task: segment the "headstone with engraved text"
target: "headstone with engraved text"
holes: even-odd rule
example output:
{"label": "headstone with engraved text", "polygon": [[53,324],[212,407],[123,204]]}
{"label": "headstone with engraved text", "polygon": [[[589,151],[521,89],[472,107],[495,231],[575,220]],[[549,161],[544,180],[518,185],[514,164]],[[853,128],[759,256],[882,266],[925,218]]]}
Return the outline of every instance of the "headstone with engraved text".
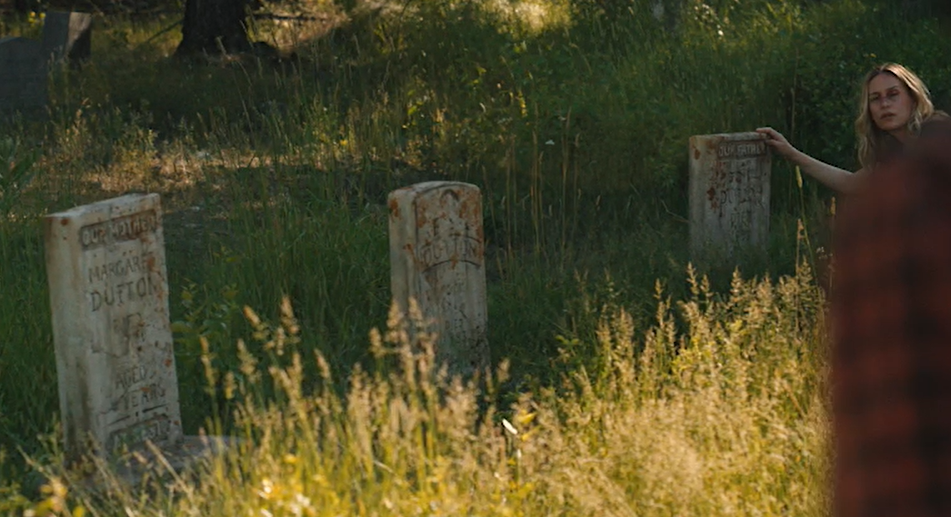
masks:
{"label": "headstone with engraved text", "polygon": [[45,107],[47,100],[47,70],[43,56],[42,46],[40,42],[18,37],[0,38],[0,112],[25,111]]}
{"label": "headstone with engraved text", "polygon": [[394,301],[404,312],[408,310],[411,299],[416,300],[424,317],[433,321],[437,335],[437,360],[448,363],[451,372],[468,376],[489,366],[489,348],[487,340],[487,315],[481,194],[478,187],[467,183],[436,181],[421,183],[391,192],[388,198],[391,272],[391,282]]}
{"label": "headstone with engraved text", "polygon": [[702,258],[715,260],[736,258],[740,253],[756,253],[765,250],[768,242],[769,229],[771,157],[763,135],[753,132],[694,136],[689,140],[690,164],[689,170],[690,240],[691,254],[695,260]]}
{"label": "headstone with engraved text", "polygon": [[90,453],[108,456],[120,451],[143,448],[146,439],[160,447],[175,446],[182,438],[178,388],[168,308],[168,292],[160,200],[158,194],[125,196],[75,208],[44,217],[47,274],[49,285],[62,417],[67,455],[73,457]]}

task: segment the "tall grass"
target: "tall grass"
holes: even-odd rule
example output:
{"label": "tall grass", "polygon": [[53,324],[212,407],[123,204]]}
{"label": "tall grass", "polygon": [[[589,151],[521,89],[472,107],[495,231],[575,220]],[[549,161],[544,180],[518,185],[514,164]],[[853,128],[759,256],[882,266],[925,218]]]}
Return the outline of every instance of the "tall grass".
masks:
{"label": "tall grass", "polygon": [[[950,46],[936,21],[895,16],[886,3],[854,1],[686,1],[679,26],[669,33],[651,17],[649,2],[458,2],[427,0],[382,13],[354,9],[340,25],[292,28],[259,20],[255,36],[284,46],[282,60],[232,58],[179,61],[168,59],[178,41],[175,32],[159,33],[172,21],[105,19],[96,28],[92,61],[77,70],[53,70],[50,106],[45,116],[7,117],[0,124],[0,142],[18,142],[12,163],[30,163],[31,182],[0,203],[0,451],[0,477],[31,492],[57,453],[41,444],[57,435],[56,379],[38,216],[133,190],[162,192],[176,350],[186,431],[195,433],[211,416],[230,427],[236,407],[221,386],[205,391],[205,359],[223,375],[238,372],[246,357],[232,345],[244,337],[247,353],[263,361],[270,351],[254,340],[242,307],[261,307],[264,320],[278,320],[285,295],[298,314],[302,378],[308,394],[349,409],[346,397],[371,388],[410,397],[377,375],[366,332],[385,319],[389,305],[385,196],[392,189],[422,180],[459,179],[481,187],[484,203],[492,357],[509,362],[510,378],[485,399],[445,445],[455,463],[435,468],[434,449],[406,449],[420,458],[389,475],[362,457],[309,466],[326,440],[300,446],[293,411],[277,443],[303,447],[307,467],[265,461],[272,482],[281,468],[292,472],[323,475],[341,504],[415,504],[387,490],[407,489],[425,502],[453,495],[471,503],[486,475],[501,509],[518,500],[528,514],[564,504],[563,512],[596,507],[615,513],[754,511],[795,514],[819,512],[822,474],[821,350],[814,313],[788,307],[786,289],[809,293],[795,266],[813,251],[798,248],[802,220],[814,247],[822,245],[829,193],[808,181],[800,189],[788,165],[774,160],[772,232],[766,262],[739,264],[746,278],[785,280],[736,288],[729,272],[713,271],[709,278],[712,293],[748,293],[735,302],[691,291],[687,252],[686,145],[688,136],[773,125],[809,154],[846,166],[851,162],[855,84],[866,67],[885,60],[902,61],[922,75],[942,108],[948,108],[951,67],[938,59]],[[488,444],[486,466],[513,461],[517,443],[525,460],[517,470],[534,484],[497,485],[514,479],[512,470],[458,470],[461,439]],[[517,399],[534,408],[537,443],[505,436],[488,407],[522,427],[508,405]],[[107,508],[191,508],[221,500],[211,483],[181,489],[202,497],[142,503],[113,498]],[[689,300],[684,320],[656,322],[656,281],[673,300]],[[459,475],[440,492],[420,481],[424,475]],[[658,357],[649,375],[620,379],[624,367],[636,373],[644,357]],[[37,36],[38,24],[4,21],[9,33]],[[312,356],[319,352],[334,373],[330,393]],[[429,412],[439,411],[451,392],[465,399],[475,392],[449,386]],[[616,347],[603,344],[626,333],[633,321],[634,336]],[[264,429],[254,431],[247,455],[258,449]],[[558,454],[527,453],[544,442]],[[349,429],[342,413],[329,417],[339,429]],[[232,457],[228,476],[242,471],[241,459]],[[373,475],[392,483],[379,489],[369,486]],[[325,477],[335,471],[357,476],[350,479]],[[680,467],[659,469],[665,456]],[[350,374],[358,362],[370,373]],[[38,459],[29,467],[19,451]],[[266,392],[277,400],[281,384]],[[240,423],[265,415],[246,413]]]}
{"label": "tall grass", "polygon": [[[94,493],[70,473],[50,466],[44,509],[55,515],[76,515],[76,509],[104,515],[593,515],[825,515],[828,511],[821,294],[806,271],[778,282],[734,280],[729,296],[711,294],[705,280],[691,280],[693,295],[675,305],[660,292],[655,321],[638,340],[632,316],[617,303],[596,310],[598,325],[591,345],[598,349],[599,364],[570,369],[557,389],[523,394],[508,407],[497,407],[492,396],[509,375],[507,362],[481,383],[451,378],[434,361],[432,335],[407,330],[425,324],[416,313],[408,319],[391,312],[385,332],[371,331],[369,340],[374,363],[351,371],[343,394],[333,388],[337,374],[320,351],[310,355],[299,348],[300,326],[287,299],[282,305],[279,322],[267,323],[247,307],[243,311],[254,331],[252,342],[237,341],[241,364],[233,370],[214,370],[210,356],[218,352],[205,344],[205,377],[233,411],[235,433],[244,440],[229,452],[206,459],[187,474],[171,474],[156,464],[151,488],[141,493],[104,473]],[[317,367],[316,379],[307,377],[307,362]],[[263,357],[249,352],[255,344],[265,349]]]}

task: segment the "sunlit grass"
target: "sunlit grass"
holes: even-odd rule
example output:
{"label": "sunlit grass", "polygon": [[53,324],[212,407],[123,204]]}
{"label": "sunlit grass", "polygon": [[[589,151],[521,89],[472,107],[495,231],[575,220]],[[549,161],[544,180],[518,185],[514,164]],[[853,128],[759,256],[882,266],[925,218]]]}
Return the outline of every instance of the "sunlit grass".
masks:
{"label": "sunlit grass", "polygon": [[566,29],[570,26],[571,18],[571,7],[569,2],[565,1],[531,0],[493,0],[485,5],[488,9],[497,13],[504,19],[518,27],[536,33],[553,30]]}
{"label": "sunlit grass", "polygon": [[255,334],[251,342],[237,341],[240,364],[226,371],[214,370],[210,358],[222,352],[205,343],[205,377],[230,411],[233,433],[244,440],[231,450],[198,466],[191,474],[170,476],[157,466],[154,489],[139,494],[113,478],[91,491],[69,472],[46,466],[50,482],[42,508],[60,516],[77,507],[96,514],[153,515],[501,515],[827,515],[827,440],[821,326],[821,295],[806,271],[778,282],[734,280],[731,295],[719,297],[697,280],[691,298],[673,305],[661,295],[655,322],[637,339],[632,317],[619,305],[599,307],[595,342],[600,364],[570,371],[558,389],[523,394],[509,407],[497,407],[493,395],[508,376],[507,364],[479,381],[451,378],[434,361],[432,336],[406,330],[422,323],[418,315],[406,320],[391,312],[385,332],[371,331],[369,344],[374,360],[367,368],[353,368],[342,396],[333,387],[336,374],[320,351],[309,355],[298,348],[300,328],[288,300],[282,304],[279,322],[267,323],[247,307],[243,311]]}
{"label": "sunlit grass", "polygon": [[[319,6],[332,22],[256,20],[253,37],[281,48],[281,59],[242,57],[169,60],[179,37],[173,20],[97,19],[92,60],[81,68],[54,71],[47,115],[3,119],[0,138],[15,164],[29,163],[29,183],[3,179],[0,226],[0,492],[0,512],[45,499],[51,507],[98,509],[98,514],[286,514],[450,514],[468,506],[477,514],[818,515],[825,506],[824,366],[818,293],[800,264],[813,256],[797,228],[805,219],[812,247],[821,246],[827,193],[808,180],[800,189],[786,164],[774,160],[772,232],[766,263],[740,264],[744,276],[783,280],[743,282],[714,271],[709,292],[689,282],[685,191],[688,136],[774,125],[810,154],[846,167],[852,156],[853,84],[874,61],[900,60],[922,74],[938,100],[951,97],[951,67],[934,60],[950,47],[930,20],[904,21],[859,0],[718,3],[687,13],[673,33],[658,25],[645,1],[609,14],[613,2],[505,1],[483,3],[426,0],[380,14]],[[95,498],[57,467],[58,403],[39,215],[133,191],[162,193],[173,317],[185,429],[192,434],[212,421],[247,440],[239,455],[222,457],[164,497],[144,497],[114,488],[107,499]],[[484,194],[491,355],[509,364],[508,379],[483,392],[424,371],[426,347],[390,340],[387,359],[376,362],[367,332],[385,321],[390,301],[385,199],[390,190],[427,179],[475,182]],[[284,296],[295,307],[299,341],[278,358],[254,339],[243,307],[258,308],[263,321],[280,321]],[[241,369],[251,357],[266,388],[250,385]],[[39,35],[37,23],[4,21],[14,34]],[[209,392],[204,391],[207,358],[222,382]],[[410,376],[428,377],[430,394],[408,388]],[[64,482],[41,493],[47,474]],[[241,388],[257,394],[250,408]],[[300,372],[288,359],[300,356]]]}

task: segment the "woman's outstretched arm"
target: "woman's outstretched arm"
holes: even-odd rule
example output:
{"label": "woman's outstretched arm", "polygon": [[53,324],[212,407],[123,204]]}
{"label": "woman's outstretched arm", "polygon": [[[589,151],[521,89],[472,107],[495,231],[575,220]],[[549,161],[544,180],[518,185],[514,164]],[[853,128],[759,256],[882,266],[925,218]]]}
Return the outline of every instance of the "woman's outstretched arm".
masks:
{"label": "woman's outstretched arm", "polygon": [[801,171],[816,179],[828,187],[841,194],[848,194],[854,192],[862,182],[866,172],[864,168],[854,173],[831,165],[814,158],[793,147],[782,134],[769,127],[765,127],[755,130],[767,137],[766,142],[775,152],[800,167]]}

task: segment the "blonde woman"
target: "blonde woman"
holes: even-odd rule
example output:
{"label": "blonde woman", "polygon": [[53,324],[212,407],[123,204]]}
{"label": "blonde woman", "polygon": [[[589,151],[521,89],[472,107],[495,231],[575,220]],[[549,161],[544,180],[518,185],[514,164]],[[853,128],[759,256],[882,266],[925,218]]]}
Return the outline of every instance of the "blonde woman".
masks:
{"label": "blonde woman", "polygon": [[798,166],[804,172],[839,193],[846,194],[853,193],[863,183],[865,176],[879,164],[896,155],[919,134],[922,124],[936,114],[929,91],[920,78],[902,65],[889,63],[874,68],[866,76],[862,84],[862,92],[859,102],[859,115],[855,123],[858,142],[858,156],[862,168],[854,173],[817,160],[792,146],[783,135],[769,127],[760,128],[756,131],[767,136],[766,142],[777,153]]}

